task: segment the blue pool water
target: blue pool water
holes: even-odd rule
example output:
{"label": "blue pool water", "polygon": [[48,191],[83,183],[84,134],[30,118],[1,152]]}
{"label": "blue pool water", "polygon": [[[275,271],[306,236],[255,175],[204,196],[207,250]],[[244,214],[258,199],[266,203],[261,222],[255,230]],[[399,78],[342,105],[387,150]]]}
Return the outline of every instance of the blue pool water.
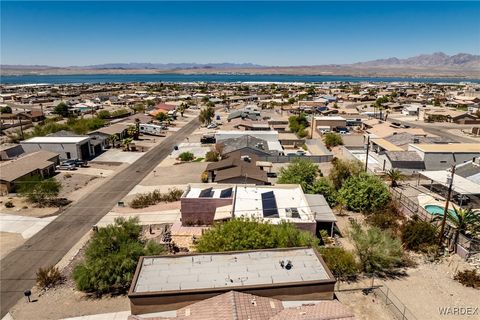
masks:
{"label": "blue pool water", "polygon": [[[426,211],[433,215],[443,216],[444,212],[444,207],[436,205],[427,205],[424,207]],[[455,218],[456,216],[456,214],[454,210],[450,209],[448,210]]]}

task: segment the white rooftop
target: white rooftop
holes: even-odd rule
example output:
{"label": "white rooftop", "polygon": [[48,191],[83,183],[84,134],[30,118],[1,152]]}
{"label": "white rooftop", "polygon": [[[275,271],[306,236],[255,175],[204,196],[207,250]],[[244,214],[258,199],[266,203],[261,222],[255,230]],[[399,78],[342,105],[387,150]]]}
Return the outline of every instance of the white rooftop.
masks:
{"label": "white rooftop", "polygon": [[34,137],[27,140],[20,142],[23,143],[63,143],[67,144],[74,143],[78,143],[83,142],[90,139],[90,137],[88,136],[67,136],[63,137],[53,136],[47,136],[43,137]]}
{"label": "white rooftop", "polygon": [[334,120],[345,121],[347,120],[343,117],[339,116],[317,116],[316,115],[315,120]]}
{"label": "white rooftop", "polygon": [[[296,222],[315,221],[315,218],[305,197],[303,191],[299,185],[278,185],[273,187],[259,186],[244,186],[238,185],[236,191],[236,199],[234,209],[234,217],[243,217],[263,219],[272,223],[279,223],[283,220],[291,222]],[[277,214],[272,214],[274,213],[269,211],[276,208]],[[264,207],[267,202],[269,207]],[[299,216],[294,216],[297,211]],[[294,213],[292,216],[292,210]]]}
{"label": "white rooftop", "polygon": [[[137,293],[181,291],[221,288],[235,288],[256,285],[286,284],[295,282],[331,280],[330,276],[312,248],[296,248],[294,249],[279,249],[209,254],[145,257],[141,261],[141,266],[136,283],[134,283],[133,292]],[[290,270],[282,267],[280,262],[290,260],[292,266]]]}
{"label": "white rooftop", "polygon": [[[480,194],[480,184],[479,184],[455,174],[453,178],[452,190],[460,194]],[[446,187],[450,186],[449,185],[449,181],[446,179],[452,174],[446,170],[442,170],[438,171],[427,171],[419,172],[422,176],[441,184]]]}

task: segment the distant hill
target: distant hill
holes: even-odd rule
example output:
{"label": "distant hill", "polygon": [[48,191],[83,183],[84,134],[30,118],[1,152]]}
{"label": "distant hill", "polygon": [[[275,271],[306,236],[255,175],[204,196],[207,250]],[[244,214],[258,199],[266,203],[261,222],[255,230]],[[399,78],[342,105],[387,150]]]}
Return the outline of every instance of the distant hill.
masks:
{"label": "distant hill", "polygon": [[450,56],[442,52],[438,52],[431,54],[424,54],[404,59],[400,59],[395,57],[351,64],[354,66],[386,66],[384,67],[393,66],[405,66],[428,67],[430,66],[435,67],[480,67],[480,56],[476,55],[461,53]]}
{"label": "distant hill", "polygon": [[225,69],[248,68],[259,68],[264,66],[248,63],[213,63],[209,64],[189,63],[168,63],[164,64],[158,63],[111,63],[107,64],[101,64],[85,66],[77,67],[73,68],[88,69],[122,69],[126,70],[135,69],[156,69],[160,70],[199,69],[211,68],[212,69]]}
{"label": "distant hill", "polygon": [[250,63],[211,63],[207,64],[193,63],[112,63],[83,66],[55,67],[40,65],[0,65],[1,75],[23,75],[27,74],[36,75],[89,74],[153,74],[158,73],[199,74],[280,74],[303,75],[340,75],[363,76],[378,76],[451,77],[478,79],[480,74],[480,56],[464,53],[449,56],[441,52],[430,54],[424,54],[404,59],[394,57],[350,64],[338,64],[283,66],[266,66]]}

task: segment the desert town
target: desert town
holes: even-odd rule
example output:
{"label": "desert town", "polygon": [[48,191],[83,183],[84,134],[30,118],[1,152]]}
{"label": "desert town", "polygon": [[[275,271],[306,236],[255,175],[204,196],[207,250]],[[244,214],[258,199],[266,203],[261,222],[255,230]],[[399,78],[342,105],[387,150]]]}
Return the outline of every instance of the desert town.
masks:
{"label": "desert town", "polygon": [[458,319],[457,311],[448,309],[452,304],[477,317],[480,282],[480,83],[362,82],[284,83],[241,82],[235,83],[164,83],[45,84],[1,85],[0,230],[2,289],[2,315],[7,319],[210,319],[238,314],[240,319]]}

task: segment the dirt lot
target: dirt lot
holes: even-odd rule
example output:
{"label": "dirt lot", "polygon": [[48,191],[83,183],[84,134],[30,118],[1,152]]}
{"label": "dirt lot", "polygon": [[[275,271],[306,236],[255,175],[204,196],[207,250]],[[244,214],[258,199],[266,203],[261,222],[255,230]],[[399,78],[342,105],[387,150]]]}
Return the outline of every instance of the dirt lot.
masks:
{"label": "dirt lot", "polygon": [[[7,214],[24,216],[42,218],[40,217],[45,217],[54,215],[58,212],[59,208],[49,208],[51,207],[44,208],[40,208],[36,207],[32,204],[27,202],[24,198],[13,196],[10,197],[6,196],[0,196],[0,212]],[[14,206],[13,208],[6,208],[5,203],[9,201],[12,202]]]}

